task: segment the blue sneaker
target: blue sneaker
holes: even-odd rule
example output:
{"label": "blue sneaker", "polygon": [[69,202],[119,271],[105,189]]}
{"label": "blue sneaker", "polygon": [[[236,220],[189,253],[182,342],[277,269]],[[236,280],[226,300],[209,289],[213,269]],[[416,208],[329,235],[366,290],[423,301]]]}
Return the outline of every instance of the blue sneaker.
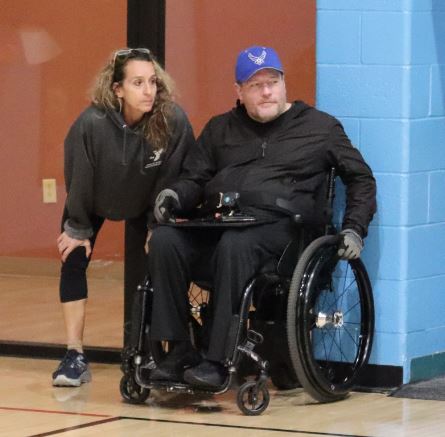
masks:
{"label": "blue sneaker", "polygon": [[52,376],[53,378],[53,386],[72,386],[77,387],[84,383],[91,381],[91,374],[89,370],[88,362],[84,354],[78,352],[75,350],[71,349],[67,351],[65,356]]}

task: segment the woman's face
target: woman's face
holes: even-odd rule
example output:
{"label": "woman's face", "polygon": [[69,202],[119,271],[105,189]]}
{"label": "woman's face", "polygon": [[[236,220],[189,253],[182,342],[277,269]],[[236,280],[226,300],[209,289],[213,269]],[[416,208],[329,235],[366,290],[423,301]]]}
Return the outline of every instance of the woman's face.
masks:
{"label": "woman's face", "polygon": [[124,68],[124,78],[121,82],[114,85],[114,91],[117,97],[122,98],[122,110],[123,118],[130,126],[140,121],[144,114],[150,112],[152,109],[156,98],[157,86],[155,70],[152,62],[134,59],[134,60],[129,59]]}

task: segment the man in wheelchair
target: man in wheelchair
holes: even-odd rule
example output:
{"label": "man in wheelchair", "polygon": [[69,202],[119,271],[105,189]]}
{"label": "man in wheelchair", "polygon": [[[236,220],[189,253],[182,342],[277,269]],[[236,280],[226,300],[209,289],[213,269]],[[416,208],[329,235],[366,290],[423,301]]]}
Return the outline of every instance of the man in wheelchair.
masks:
{"label": "man in wheelchair", "polygon": [[[315,226],[325,222],[325,210],[317,199],[332,166],[346,186],[346,206],[341,233],[343,240],[338,255],[346,259],[359,258],[369,224],[376,209],[376,187],[372,172],[357,149],[352,146],[339,121],[301,101],[288,102],[283,68],[277,53],[269,47],[250,47],[239,54],[235,68],[237,103],[235,109],[210,119],[184,164],[184,170],[179,180],[159,194],[155,206],[155,217],[162,225],[155,228],[150,241],[149,270],[154,291],[150,334],[152,340],[169,341],[169,353],[150,374],[152,381],[178,381],[209,389],[216,389],[224,384],[228,370],[224,365],[232,317],[238,312],[243,290],[247,283],[268,260],[278,259],[294,234],[292,218],[297,214],[305,225]],[[208,349],[203,356],[192,347],[188,326],[189,306],[187,294],[190,283],[204,277],[211,280],[212,317]],[[210,213],[212,220],[203,219],[183,221],[184,217],[207,217]]]}

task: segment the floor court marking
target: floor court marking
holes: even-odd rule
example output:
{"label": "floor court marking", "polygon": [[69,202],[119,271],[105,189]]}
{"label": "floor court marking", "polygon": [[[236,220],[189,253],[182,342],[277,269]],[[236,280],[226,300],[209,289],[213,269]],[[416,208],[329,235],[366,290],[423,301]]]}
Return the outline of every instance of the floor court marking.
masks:
{"label": "floor court marking", "polygon": [[23,408],[3,407],[0,406],[0,410],[42,413],[73,415],[87,417],[103,417],[105,419],[65,428],[29,436],[30,437],[42,437],[54,435],[74,430],[81,428],[90,427],[120,420],[131,420],[153,422],[178,424],[213,427],[251,430],[262,431],[270,431],[294,434],[298,433],[313,436],[340,437],[373,437],[369,435],[345,434],[344,433],[307,431],[303,430],[262,427],[253,427],[238,425],[233,425],[201,422],[179,421],[164,419],[159,419],[124,416],[118,416],[114,417],[109,415],[90,413],[78,413],[52,410],[32,409]]}
{"label": "floor court marking", "polygon": [[90,413],[80,413],[64,411],[52,410],[36,409],[24,408],[6,407],[0,406],[0,410],[12,411],[25,412],[30,412],[43,413],[56,414],[75,415],[79,416],[98,417],[108,418],[113,417],[110,415]]}
{"label": "floor court marking", "polygon": [[107,423],[117,421],[122,419],[119,417],[110,417],[110,418],[102,420],[87,423],[73,426],[59,429],[43,433],[35,434],[28,436],[29,437],[45,437],[53,435],[61,434],[62,433],[67,432],[84,428],[91,427]]}
{"label": "floor court marking", "polygon": [[309,431],[289,429],[272,428],[260,427],[253,427],[238,425],[234,425],[211,423],[201,422],[179,421],[164,419],[157,419],[134,417],[125,416],[121,416],[120,419],[125,420],[132,420],[147,421],[165,423],[184,424],[189,425],[202,426],[217,427],[239,429],[262,431],[270,431],[288,433],[298,433],[310,435],[315,436],[338,437],[374,437],[370,435],[345,434],[343,433],[332,433]]}

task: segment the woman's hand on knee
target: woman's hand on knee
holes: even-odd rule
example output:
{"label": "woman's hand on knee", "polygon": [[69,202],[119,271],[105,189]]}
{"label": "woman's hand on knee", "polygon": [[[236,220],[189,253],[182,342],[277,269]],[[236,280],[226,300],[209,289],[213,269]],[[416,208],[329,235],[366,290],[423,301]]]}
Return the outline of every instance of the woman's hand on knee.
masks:
{"label": "woman's hand on knee", "polygon": [[59,252],[62,262],[65,262],[70,253],[77,247],[84,246],[86,251],[86,256],[88,259],[91,254],[91,244],[89,239],[81,240],[69,237],[65,232],[60,234],[57,240],[57,244]]}
{"label": "woman's hand on knee", "polygon": [[150,253],[149,252],[149,244],[152,234],[152,229],[148,229],[145,243],[144,248],[146,254]]}

